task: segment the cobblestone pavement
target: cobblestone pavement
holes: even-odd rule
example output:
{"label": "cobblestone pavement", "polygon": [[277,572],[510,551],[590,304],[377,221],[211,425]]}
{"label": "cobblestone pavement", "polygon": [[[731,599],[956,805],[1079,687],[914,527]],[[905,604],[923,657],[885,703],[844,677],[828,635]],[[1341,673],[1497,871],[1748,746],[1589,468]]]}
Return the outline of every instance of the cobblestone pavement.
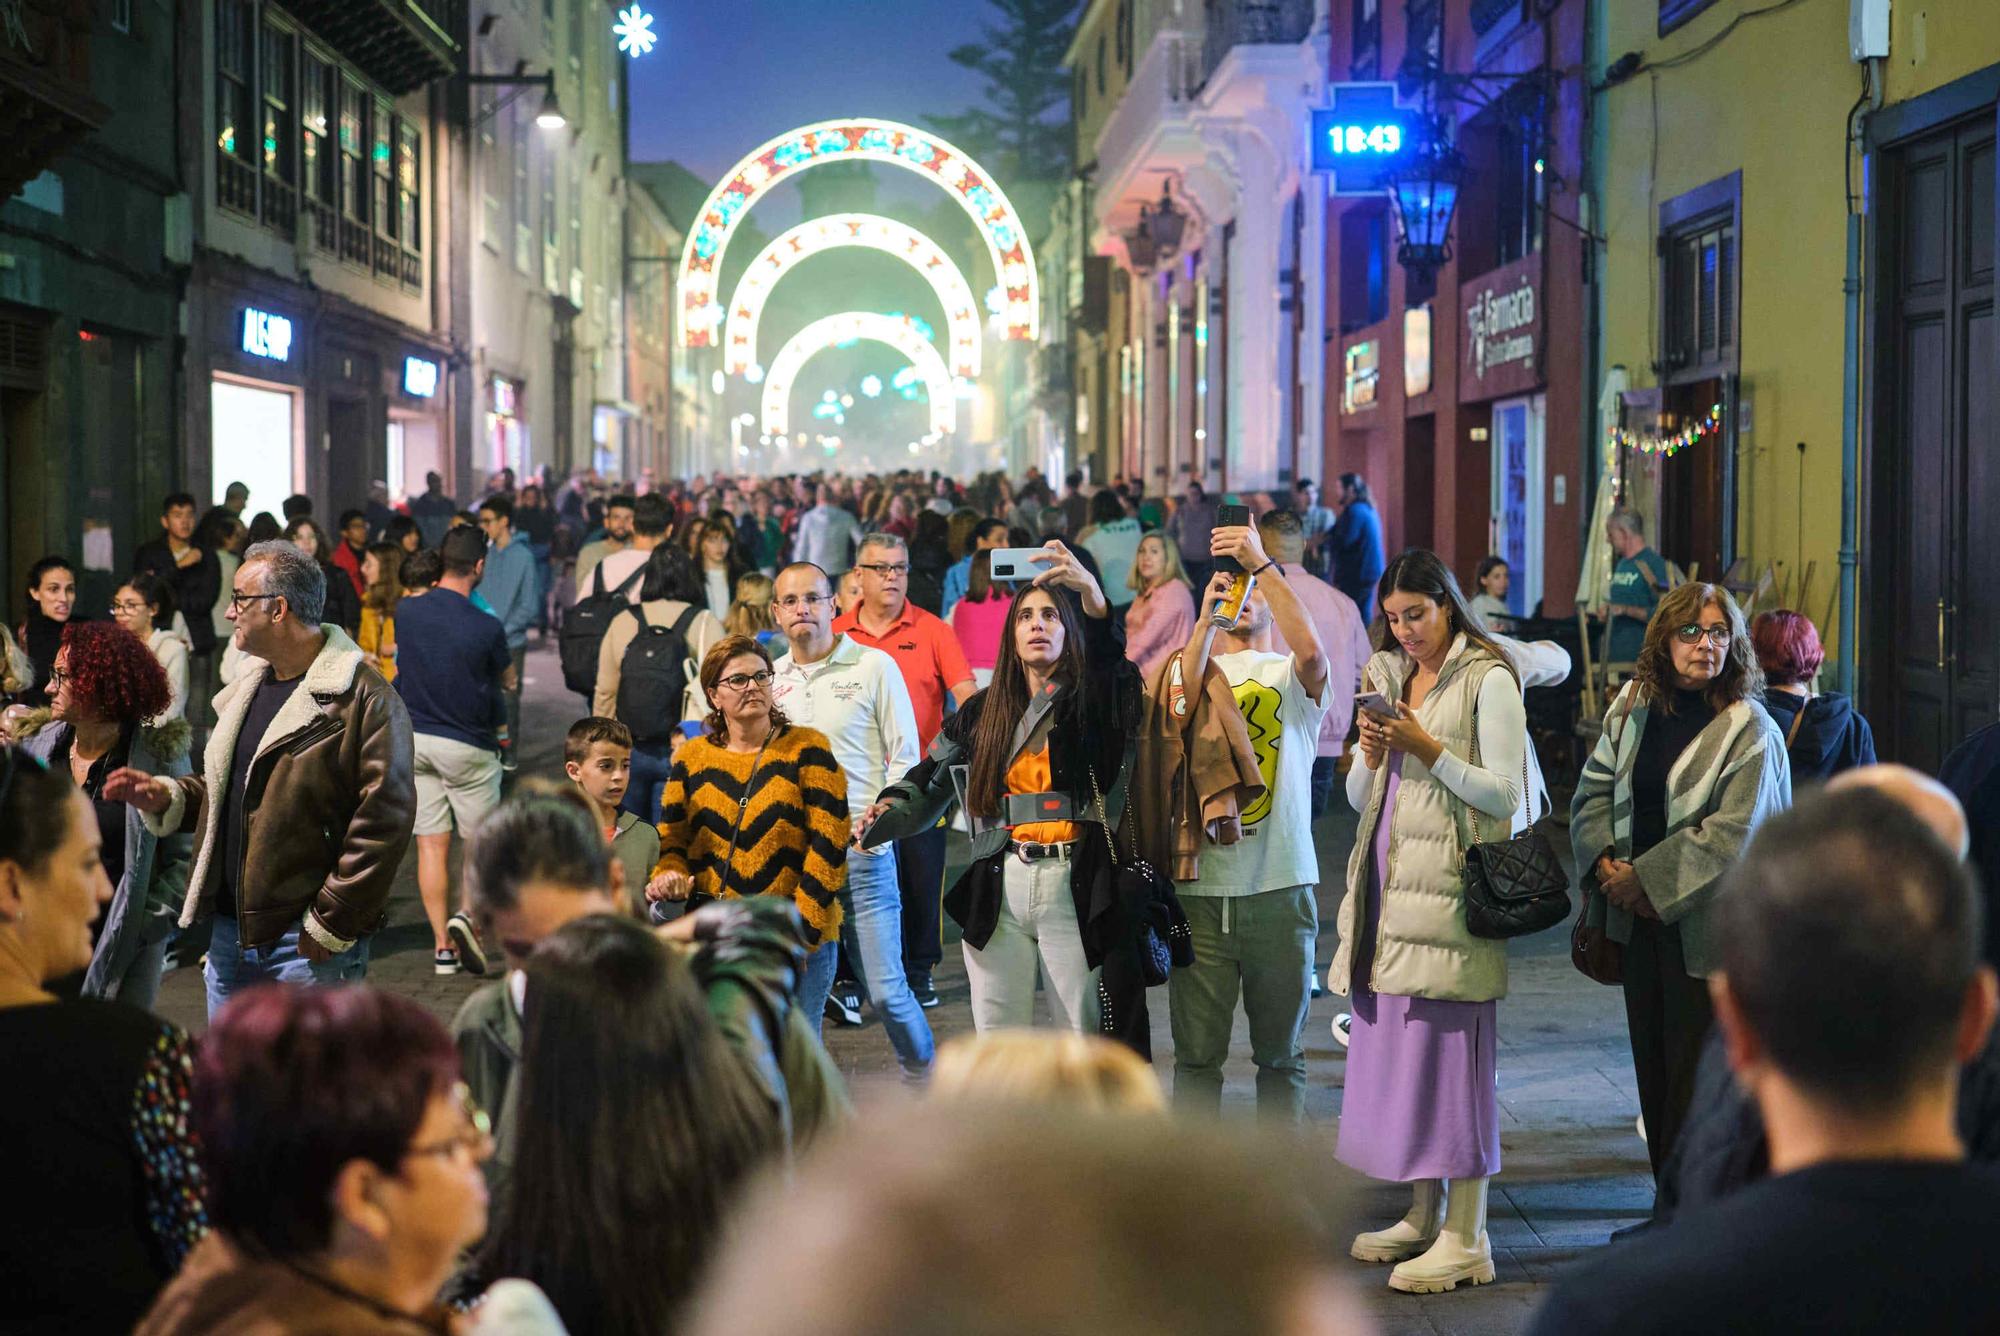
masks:
{"label": "cobblestone pavement", "polygon": [[[1652,1198],[1644,1148],[1633,1130],[1637,1107],[1619,993],[1584,981],[1568,964],[1566,934],[1553,931],[1513,946],[1511,992],[1499,1007],[1499,1072],[1504,1168],[1491,1193],[1489,1230],[1499,1267],[1496,1284],[1437,1296],[1405,1296],[1386,1290],[1387,1269],[1351,1263],[1351,1280],[1367,1294],[1383,1336],[1510,1333],[1521,1330],[1541,1288],[1564,1262],[1644,1216]],[[429,935],[418,900],[413,850],[399,874],[388,927],[377,937],[369,981],[416,997],[447,1020],[478,980],[432,974]],[[585,706],[563,687],[553,646],[530,648],[523,711],[522,773],[560,777],[561,737]],[[872,1017],[861,1027],[826,1026],[827,1047],[848,1077],[860,1107],[904,1098],[889,1045]],[[1330,996],[1314,1000],[1306,1033],[1313,1135],[1333,1154],[1345,1055],[1328,1029],[1341,999]],[[1320,967],[1332,957],[1334,920],[1355,820],[1337,797],[1317,831],[1322,869]],[[929,1014],[940,1041],[971,1030],[964,970],[951,948],[935,979],[943,1004]],[[198,1031],[202,1025],[202,990],[197,972],[184,968],[167,976],[158,1006],[162,1015]],[[1239,1015],[1224,1103],[1231,1116],[1247,1116],[1254,1102],[1246,1029]],[[1407,1188],[1364,1183],[1356,1196],[1362,1227],[1382,1227],[1407,1208]],[[1153,993],[1156,1059],[1164,1082],[1172,1083],[1171,1047],[1164,993]]]}

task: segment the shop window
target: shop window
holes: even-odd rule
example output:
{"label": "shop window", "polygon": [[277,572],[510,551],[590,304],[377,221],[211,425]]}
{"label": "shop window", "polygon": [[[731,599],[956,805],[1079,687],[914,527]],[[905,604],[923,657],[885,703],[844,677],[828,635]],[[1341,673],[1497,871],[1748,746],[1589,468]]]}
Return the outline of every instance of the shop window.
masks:
{"label": "shop window", "polygon": [[1657,32],[1660,36],[1664,36],[1689,21],[1712,5],[1715,0],[1659,0]]}
{"label": "shop window", "polygon": [[1381,37],[1381,0],[1352,0],[1351,37],[1351,77],[1360,80],[1370,80],[1379,77]]}
{"label": "shop window", "polygon": [[1339,254],[1340,279],[1339,296],[1339,323],[1342,334],[1352,333],[1386,319],[1388,308],[1388,221],[1386,208],[1378,203],[1350,206],[1340,215]]}
{"label": "shop window", "polygon": [[249,0],[217,0],[215,12],[217,175],[218,204],[255,217],[256,208],[256,161],[254,95],[254,13]]}

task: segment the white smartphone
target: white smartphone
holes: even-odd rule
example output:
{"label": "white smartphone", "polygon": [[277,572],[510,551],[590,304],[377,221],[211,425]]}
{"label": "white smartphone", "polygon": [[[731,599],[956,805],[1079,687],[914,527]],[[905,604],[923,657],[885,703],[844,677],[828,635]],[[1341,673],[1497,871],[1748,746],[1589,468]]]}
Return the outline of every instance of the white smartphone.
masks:
{"label": "white smartphone", "polygon": [[990,578],[995,581],[1030,581],[1043,572],[1048,562],[1054,560],[1054,554],[1042,547],[992,549],[990,556]]}
{"label": "white smartphone", "polygon": [[1364,692],[1357,695],[1355,699],[1356,708],[1387,719],[1394,719],[1396,715],[1394,704],[1386,697],[1376,692]]}

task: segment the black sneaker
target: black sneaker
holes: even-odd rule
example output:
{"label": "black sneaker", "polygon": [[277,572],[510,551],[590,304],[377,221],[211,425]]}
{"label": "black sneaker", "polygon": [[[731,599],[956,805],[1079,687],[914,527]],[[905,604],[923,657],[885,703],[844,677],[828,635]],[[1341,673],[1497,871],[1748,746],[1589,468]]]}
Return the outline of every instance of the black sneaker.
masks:
{"label": "black sneaker", "polygon": [[837,983],[828,996],[824,1011],[825,1018],[846,1026],[861,1026],[863,1022],[858,991],[847,985]]}
{"label": "black sneaker", "polygon": [[926,969],[912,972],[909,979],[911,989],[921,1008],[926,1010],[933,1009],[940,1005],[940,1000],[935,990],[931,970]]}
{"label": "black sneaker", "polygon": [[455,913],[447,921],[447,935],[456,951],[459,963],[465,972],[477,976],[484,976],[489,968],[487,958],[479,941],[477,931],[469,918],[464,913]]}

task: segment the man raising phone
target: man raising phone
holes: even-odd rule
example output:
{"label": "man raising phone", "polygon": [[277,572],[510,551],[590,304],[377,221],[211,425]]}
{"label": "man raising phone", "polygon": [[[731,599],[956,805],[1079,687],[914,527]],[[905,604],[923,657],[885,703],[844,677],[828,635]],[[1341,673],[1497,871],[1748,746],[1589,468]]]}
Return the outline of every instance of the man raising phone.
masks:
{"label": "man raising phone", "polygon": [[[1232,559],[1241,571],[1217,570],[1203,590],[1201,616],[1180,661],[1183,690],[1196,691],[1212,661],[1229,683],[1248,726],[1267,794],[1242,813],[1242,841],[1203,849],[1200,880],[1177,887],[1192,931],[1195,964],[1172,973],[1169,1003],[1176,1056],[1175,1099],[1181,1107],[1213,1113],[1219,1111],[1225,1062],[1239,993],[1247,1016],[1260,1112],[1304,1120],[1306,1087],[1302,1032],[1307,1013],[1317,922],[1317,856],[1311,838],[1310,789],[1318,735],[1331,700],[1325,651],[1309,614],[1247,522],[1213,529],[1210,550],[1220,566]],[[1217,628],[1211,619],[1242,576],[1257,577],[1233,629]],[[1281,632],[1290,654],[1273,652],[1273,628]]]}

